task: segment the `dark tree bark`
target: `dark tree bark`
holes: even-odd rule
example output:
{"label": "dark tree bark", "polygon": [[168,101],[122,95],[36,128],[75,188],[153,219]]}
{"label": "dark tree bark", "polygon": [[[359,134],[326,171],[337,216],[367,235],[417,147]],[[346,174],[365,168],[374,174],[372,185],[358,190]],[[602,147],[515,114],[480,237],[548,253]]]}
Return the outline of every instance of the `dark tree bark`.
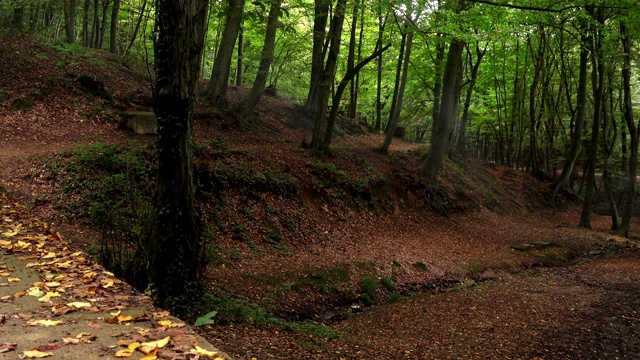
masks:
{"label": "dark tree bark", "polygon": [[392,101],[389,115],[388,120],[385,127],[385,133],[388,133],[391,124],[394,116],[397,102],[401,79],[402,71],[402,65],[405,49],[406,42],[406,38],[407,34],[403,30],[402,34],[400,47],[398,57],[396,64],[396,74],[394,84],[394,88],[392,97]]}
{"label": "dark tree bark", "polygon": [[278,24],[278,20],[281,4],[281,0],[271,0],[271,5],[268,17],[264,44],[259,67],[257,75],[249,95],[238,106],[238,110],[242,118],[246,120],[258,103],[264,91],[269,72],[273,58],[275,45],[275,41]]}
{"label": "dark tree bark", "polygon": [[[377,78],[376,101],[376,113],[375,128],[378,133],[381,129],[382,107],[381,97],[382,83],[383,57],[382,53],[378,58],[377,65]],[[382,13],[382,1],[380,1],[378,8],[378,38],[376,46],[377,48],[381,48],[382,44],[382,38],[386,22],[383,18]]]}
{"label": "dark tree bark", "polygon": [[637,180],[638,147],[639,131],[640,127],[637,127],[634,121],[634,117],[632,105],[631,78],[631,64],[630,60],[631,52],[631,40],[625,25],[622,21],[620,27],[620,32],[624,53],[624,62],[622,71],[623,85],[623,96],[624,116],[630,136],[630,156],[628,162],[628,176],[626,192],[626,201],[619,232],[625,237],[629,236],[632,215],[635,203]]}
{"label": "dark tree bark", "polygon": [[192,113],[204,38],[208,0],[157,0],[156,28],[159,32],[155,46],[156,72],[157,78],[154,93],[154,108],[157,120],[158,138],[158,180],[155,203],[156,214],[155,231],[149,247],[149,277],[156,290],[154,300],[156,304],[165,308],[175,308],[198,300],[204,291],[199,278],[203,263],[200,220],[194,204],[195,189],[193,181],[192,156]]}
{"label": "dark tree bark", "polygon": [[91,34],[91,43],[93,48],[98,48],[99,40],[99,0],[94,0],[93,3],[93,20]]}
{"label": "dark tree bark", "polygon": [[118,15],[120,8],[120,0],[114,0],[112,8],[110,28],[110,52],[116,54],[118,53],[117,32],[118,34]]}
{"label": "dark tree bark", "polygon": [[529,39],[529,46],[534,57],[534,74],[530,88],[529,105],[529,167],[532,173],[537,174],[540,172],[540,160],[538,150],[538,141],[537,137],[538,127],[538,106],[537,102],[538,92],[538,87],[540,83],[540,78],[543,66],[544,54],[546,47],[546,35],[543,27],[539,26],[540,36],[537,52],[535,55]]}
{"label": "dark tree bark", "polygon": [[315,116],[319,106],[320,100],[320,95],[322,84],[323,69],[325,61],[325,53],[324,46],[326,30],[326,26],[328,19],[330,0],[315,0],[313,39],[312,58],[310,84],[308,95],[304,107],[305,112],[311,116]]}
{"label": "dark tree bark", "polygon": [[106,32],[107,24],[108,13],[109,7],[111,0],[103,0],[102,7],[102,16],[101,23],[100,27],[99,40],[97,48],[102,49],[104,44],[104,40]]}
{"label": "dark tree bark", "polygon": [[432,125],[432,132],[434,131],[439,118],[441,101],[442,89],[442,66],[444,61],[445,49],[445,45],[440,42],[441,35],[437,35],[438,41],[436,45],[436,56],[434,62],[434,69],[435,73],[434,75],[433,98]]}
{"label": "dark tree bark", "polygon": [[221,107],[226,107],[227,99],[227,88],[229,81],[230,67],[232,57],[243,14],[245,0],[228,0],[227,16],[220,44],[213,66],[211,78],[206,91],[207,98],[214,104]]}
{"label": "dark tree bark", "polygon": [[75,28],[76,20],[77,4],[77,0],[65,0],[63,3],[63,8],[65,28],[66,41],[69,45],[75,42]]}
{"label": "dark tree bark", "polygon": [[459,68],[464,47],[464,42],[460,40],[453,40],[450,45],[444,72],[441,105],[439,115],[432,134],[431,141],[431,146],[421,167],[422,174],[433,184],[435,183],[438,171],[449,145],[449,139],[455,119],[458,99],[456,97],[457,89],[459,82],[458,80]]}
{"label": "dark tree bark", "polygon": [[[327,121],[326,116],[326,112],[331,88],[334,81],[340,47],[346,4],[347,0],[338,0],[334,17],[332,19],[329,33],[330,43],[326,64],[319,81],[318,97],[319,101],[316,107],[315,118],[312,140],[310,145],[313,150],[318,153],[322,153],[322,147],[325,142],[326,128]],[[338,104],[332,104],[332,108],[340,105]]]}
{"label": "dark tree bark", "polygon": [[390,119],[385,139],[379,150],[386,153],[393,138],[395,131],[402,109],[404,93],[407,81],[408,70],[412,46],[413,40],[413,32],[409,32],[406,36],[406,40],[402,70],[401,78],[396,100],[396,104],[393,108],[393,113]]}

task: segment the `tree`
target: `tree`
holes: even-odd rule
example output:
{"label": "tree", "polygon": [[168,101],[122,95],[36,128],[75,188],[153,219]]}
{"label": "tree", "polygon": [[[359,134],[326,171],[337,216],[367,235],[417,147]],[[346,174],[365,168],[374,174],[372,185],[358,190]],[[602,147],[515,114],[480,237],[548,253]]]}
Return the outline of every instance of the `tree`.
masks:
{"label": "tree", "polygon": [[192,113],[205,31],[208,0],[157,0],[156,25],[158,36],[155,45],[156,82],[154,92],[154,109],[157,118],[158,180],[155,201],[155,229],[148,248],[149,278],[156,291],[154,299],[156,304],[165,308],[174,308],[185,302],[196,300],[202,293],[199,277],[202,266],[202,245],[200,219],[194,204],[195,189],[193,181],[192,156]]}
{"label": "tree", "polygon": [[[328,20],[329,7],[331,3],[330,0],[315,0],[314,15],[313,40],[312,56],[311,71],[308,95],[304,105],[305,110],[309,115],[314,116],[319,108],[321,102],[321,92],[323,87],[322,80],[326,55],[325,46],[326,25]],[[340,24],[340,37],[342,30],[342,24]]]}
{"label": "tree", "polygon": [[241,24],[245,0],[228,0],[228,4],[225,24],[220,45],[214,63],[211,78],[208,86],[206,90],[206,96],[215,105],[222,107],[226,106],[226,97],[229,78],[231,61],[237,37]]}
{"label": "tree", "polygon": [[118,53],[118,48],[117,37],[118,31],[118,15],[120,7],[120,0],[114,0],[112,8],[110,30],[110,46],[109,51],[114,54]]}
{"label": "tree", "polygon": [[63,10],[65,23],[65,27],[66,41],[69,45],[75,42],[75,32],[76,18],[77,4],[77,0],[63,0]]}
{"label": "tree", "polygon": [[278,21],[281,5],[281,0],[272,0],[267,22],[266,34],[259,67],[257,75],[249,95],[238,105],[238,109],[243,119],[250,115],[250,114],[258,103],[264,91],[270,68],[273,58],[275,43],[275,39],[278,26]]}

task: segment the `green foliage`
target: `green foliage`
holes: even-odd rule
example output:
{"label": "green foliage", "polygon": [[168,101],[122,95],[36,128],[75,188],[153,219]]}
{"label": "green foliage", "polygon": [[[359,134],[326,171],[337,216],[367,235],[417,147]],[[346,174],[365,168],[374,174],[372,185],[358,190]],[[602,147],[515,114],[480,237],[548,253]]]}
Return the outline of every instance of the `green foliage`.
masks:
{"label": "green foliage", "polygon": [[194,326],[212,325],[216,323],[215,322],[213,318],[219,313],[216,311],[211,311],[206,314],[202,316],[197,318],[194,324]]}
{"label": "green foliage", "polygon": [[212,295],[206,295],[206,306],[211,309],[215,309],[217,319],[219,324],[238,323],[253,323],[264,326],[276,326],[292,332],[299,332],[317,335],[330,338],[338,338],[339,334],[326,325],[309,322],[295,322],[284,320],[273,315],[264,308],[255,303],[251,303],[244,299],[225,297],[216,297]]}
{"label": "green foliage", "polygon": [[387,302],[389,303],[393,303],[401,301],[401,300],[405,298],[400,294],[395,292],[391,293],[387,296]]}
{"label": "green foliage", "polygon": [[375,277],[369,276],[365,276],[360,280],[361,294],[361,300],[369,304],[377,300],[378,296],[378,281]]}
{"label": "green foliage", "polygon": [[396,290],[396,288],[392,279],[388,277],[384,276],[381,280],[382,283],[387,290],[391,292],[395,292]]}

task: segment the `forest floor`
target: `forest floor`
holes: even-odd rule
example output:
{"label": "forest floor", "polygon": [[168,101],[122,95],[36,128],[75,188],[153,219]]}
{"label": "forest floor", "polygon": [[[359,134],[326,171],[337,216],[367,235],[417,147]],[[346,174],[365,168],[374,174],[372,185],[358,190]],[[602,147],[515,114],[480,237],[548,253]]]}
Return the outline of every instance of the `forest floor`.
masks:
{"label": "forest floor", "polygon": [[[258,109],[259,130],[238,129],[232,117],[214,114],[202,105],[196,109],[195,140],[224,147],[225,158],[202,166],[226,163],[238,170],[291,175],[299,189],[293,197],[277,193],[254,193],[244,188],[227,190],[224,201],[211,197],[202,202],[203,213],[219,212],[207,219],[218,223],[211,230],[218,250],[206,276],[208,291],[239,299],[251,309],[258,307],[288,321],[329,325],[310,332],[258,321],[222,322],[197,328],[198,333],[236,359],[366,359],[371,358],[420,359],[469,358],[488,359],[565,359],[640,358],[640,256],[637,239],[627,240],[609,233],[608,218],[593,214],[593,230],[576,229],[580,204],[568,195],[552,205],[548,200],[548,184],[518,171],[475,160],[450,161],[444,166],[437,191],[426,186],[415,172],[425,147],[395,139],[388,155],[373,150],[383,139],[355,122],[344,122],[332,155],[319,160],[299,146],[310,136],[291,102],[275,97],[265,97]],[[50,180],[45,165],[68,148],[99,142],[148,146],[154,139],[118,130],[112,120],[120,110],[143,108],[149,93],[143,76],[131,73],[109,54],[92,54],[89,61],[74,61],[70,55],[38,43],[2,36],[0,46],[0,186],[28,208],[23,220],[38,218],[48,223],[48,234],[59,232],[71,241],[70,249],[88,250],[101,242],[101,232],[64,212],[63,184]],[[75,79],[82,73],[93,73],[111,95],[109,101],[100,95],[88,96]],[[15,322],[23,310],[16,306],[0,314],[0,331],[24,331],[21,326],[8,326],[5,321]],[[0,276],[0,290],[13,286],[9,276]],[[245,90],[230,88],[231,101],[241,97]],[[4,251],[0,266],[10,263]],[[2,233],[16,230],[7,223]],[[66,251],[55,256],[69,256],[76,252]]]}

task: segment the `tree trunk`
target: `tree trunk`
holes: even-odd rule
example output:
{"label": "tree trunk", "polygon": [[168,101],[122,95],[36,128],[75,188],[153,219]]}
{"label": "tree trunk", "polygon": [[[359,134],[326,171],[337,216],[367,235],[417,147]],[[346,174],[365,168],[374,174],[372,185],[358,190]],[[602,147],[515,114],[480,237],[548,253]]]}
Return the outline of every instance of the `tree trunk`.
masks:
{"label": "tree trunk", "polygon": [[441,35],[439,33],[436,38],[438,42],[436,45],[436,57],[434,61],[434,69],[435,73],[434,76],[433,99],[432,124],[431,130],[434,131],[439,117],[441,100],[442,88],[442,66],[444,59],[445,49],[445,45],[440,42]]}
{"label": "tree trunk", "polygon": [[75,30],[76,18],[77,4],[77,0],[65,0],[63,3],[63,8],[65,24],[65,29],[66,41],[69,45],[75,42]]}
{"label": "tree trunk", "polygon": [[543,65],[544,53],[546,46],[545,41],[545,34],[544,29],[540,25],[540,37],[537,54],[533,54],[533,49],[529,39],[529,45],[533,56],[535,56],[534,61],[534,76],[530,87],[529,108],[529,163],[530,169],[533,174],[538,174],[540,171],[540,161],[538,151],[538,146],[537,133],[538,129],[537,125],[538,121],[537,119],[538,113],[537,104],[538,88],[540,81],[540,76]]}
{"label": "tree trunk", "polygon": [[313,39],[312,58],[310,82],[309,90],[307,98],[305,102],[304,109],[307,114],[314,116],[319,109],[322,88],[323,86],[322,81],[325,56],[324,44],[330,3],[330,0],[315,0]]}
{"label": "tree trunk", "polygon": [[380,151],[387,152],[393,138],[402,108],[403,98],[406,85],[411,51],[413,39],[413,32],[409,32],[406,36],[405,52],[402,69],[402,73],[395,106],[392,116],[390,117],[390,121],[384,142],[380,147]]}
{"label": "tree trunk", "polygon": [[235,86],[242,86],[243,76],[243,69],[244,47],[244,30],[241,21],[241,25],[238,32],[237,55],[237,63],[236,67]]}
{"label": "tree trunk", "polygon": [[385,127],[385,134],[389,133],[391,123],[393,122],[393,118],[395,113],[400,85],[402,72],[402,63],[404,55],[404,51],[406,43],[406,37],[407,35],[404,31],[402,34],[400,48],[396,65],[396,73],[392,98],[392,101],[390,110],[388,120]]}
{"label": "tree trunk", "polygon": [[[316,107],[314,127],[311,144],[311,148],[317,153],[321,153],[323,144],[325,144],[326,126],[327,121],[326,116],[326,112],[331,88],[334,81],[340,47],[346,4],[346,0],[337,0],[335,15],[332,20],[329,34],[330,42],[326,64],[319,80],[319,90],[317,94],[319,101]],[[332,104],[332,107],[339,106],[339,104]]]}
{"label": "tree trunk", "polygon": [[93,3],[93,21],[91,33],[91,44],[93,48],[98,48],[99,40],[99,0],[94,0]]}
{"label": "tree trunk", "polygon": [[271,0],[271,5],[268,17],[264,44],[258,71],[255,81],[249,94],[238,106],[238,110],[242,118],[246,120],[258,103],[264,91],[270,68],[273,58],[276,34],[278,26],[278,20],[281,4],[281,0]]}
{"label": "tree trunk", "polygon": [[[593,210],[595,197],[595,168],[597,163],[598,153],[598,146],[602,105],[602,101],[604,90],[604,73],[605,67],[602,52],[602,35],[599,30],[596,30],[596,35],[592,44],[592,82],[594,105],[592,134],[588,151],[587,167],[588,171],[584,175],[586,179],[586,185],[584,200],[580,220],[578,226],[584,228],[591,229],[591,225],[590,221]],[[599,8],[594,15],[599,24],[604,24],[604,18]]]}
{"label": "tree trunk", "polygon": [[632,104],[631,75],[631,64],[630,60],[631,52],[631,40],[625,25],[622,21],[620,27],[620,32],[624,53],[624,62],[622,71],[624,100],[623,98],[624,116],[630,136],[630,154],[628,162],[628,176],[626,192],[626,201],[620,228],[620,232],[624,237],[629,237],[631,221],[636,198],[637,176],[638,148],[639,129],[634,122],[634,117]]}
{"label": "tree trunk", "polygon": [[[352,70],[355,65],[355,58],[356,40],[358,20],[358,12],[360,4],[360,0],[354,0],[354,5],[353,10],[351,27],[350,36],[349,49],[347,63],[347,71]],[[348,111],[347,116],[350,118],[355,118],[356,107],[355,94],[356,83],[353,81],[351,81],[350,86],[350,94]]]}
{"label": "tree trunk", "polygon": [[460,40],[452,40],[447,57],[444,72],[441,105],[439,115],[431,137],[431,146],[421,167],[422,174],[434,185],[439,168],[442,162],[449,143],[449,138],[455,118],[455,111],[458,99],[456,98],[457,88],[459,83],[457,78],[459,73],[458,69],[461,63],[461,58],[464,47],[464,42]]}
{"label": "tree trunk", "polygon": [[118,53],[117,32],[118,34],[118,15],[120,7],[120,0],[114,0],[112,8],[110,32],[110,52],[116,54]]}
{"label": "tree trunk", "polygon": [[586,95],[587,81],[587,70],[589,51],[589,45],[591,41],[591,37],[586,33],[587,29],[583,29],[583,33],[581,36],[581,44],[579,70],[579,74],[576,103],[576,113],[574,127],[571,137],[571,142],[569,150],[562,172],[559,177],[554,183],[553,188],[552,199],[554,199],[560,189],[568,184],[581,148],[582,140],[582,136],[585,120]]}
{"label": "tree trunk", "polygon": [[[466,128],[468,120],[469,109],[471,104],[471,99],[477,78],[479,67],[487,49],[488,43],[482,51],[476,42],[476,61],[471,70],[471,74],[466,92],[462,118],[461,119],[458,135],[457,150],[462,156],[466,156]],[[471,59],[470,52],[467,46],[467,50],[469,54],[469,59]]]}
{"label": "tree trunk", "polygon": [[[339,103],[346,88],[346,87],[359,72],[359,71],[371,61],[377,57],[381,56],[383,52],[387,50],[392,45],[388,45],[381,49],[378,48],[372,55],[360,62],[352,69],[346,73],[336,89],[336,93],[333,98],[332,103],[335,104]],[[334,126],[338,111],[338,106],[332,106],[329,118],[327,123],[327,127],[324,139],[324,143],[321,150],[324,154],[329,151]]]}
{"label": "tree trunk", "polygon": [[244,0],[229,0],[225,25],[219,47],[213,66],[211,78],[205,93],[208,99],[214,104],[221,107],[226,107],[227,101],[226,97],[232,56],[243,15]]}
{"label": "tree trunk", "polygon": [[82,43],[84,47],[90,47],[90,43],[89,20],[89,13],[91,2],[90,0],[84,0],[83,11],[82,35]]}
{"label": "tree trunk", "polygon": [[103,48],[105,35],[106,34],[108,7],[109,9],[110,0],[103,0],[102,7],[102,16],[100,28],[99,40],[97,48],[101,49]]}
{"label": "tree trunk", "polygon": [[[382,105],[381,98],[382,80],[383,58],[382,54],[378,57],[377,66],[377,78],[376,101],[376,113],[375,128],[378,133],[381,129]],[[378,11],[378,38],[376,46],[377,48],[381,48],[382,44],[382,38],[386,21],[383,20],[382,13],[382,1],[380,1]]]}
{"label": "tree trunk", "polygon": [[144,0],[141,8],[140,13],[138,18],[132,35],[128,45],[124,52],[126,53],[131,49],[134,44],[138,34],[142,20],[144,16],[148,0]]}
{"label": "tree trunk", "polygon": [[154,94],[154,108],[157,120],[158,180],[155,203],[156,218],[154,235],[148,248],[150,284],[155,286],[155,304],[167,308],[176,308],[197,300],[203,295],[203,287],[199,280],[203,263],[200,219],[194,204],[195,189],[193,181],[192,154],[192,114],[204,37],[208,0],[157,0],[156,23],[159,34],[155,43],[156,83]]}

